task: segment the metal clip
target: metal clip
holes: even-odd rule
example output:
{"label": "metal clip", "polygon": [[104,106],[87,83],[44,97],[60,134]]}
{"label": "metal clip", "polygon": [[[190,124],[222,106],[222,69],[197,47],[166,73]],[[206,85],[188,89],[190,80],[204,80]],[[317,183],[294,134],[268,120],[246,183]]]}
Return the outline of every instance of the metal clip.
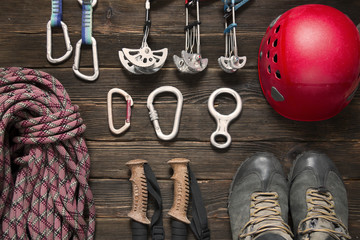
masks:
{"label": "metal clip", "polygon": [[[185,73],[197,73],[202,71],[206,68],[208,63],[208,59],[202,57],[200,51],[200,25],[199,2],[198,0],[190,1],[186,0],[185,4],[186,8],[185,37],[185,49],[181,53],[181,58],[174,54],[173,59],[175,64],[179,71]],[[189,25],[189,7],[193,5],[196,1],[197,16],[197,20]],[[194,47],[196,44],[196,52],[194,52]]]}
{"label": "metal clip", "polygon": [[[97,5],[97,0],[92,0],[91,6],[94,7],[95,7],[96,3]],[[78,0],[78,2],[81,6],[83,2],[83,0]]]}
{"label": "metal clip", "polygon": [[[179,127],[182,108],[183,102],[183,97],[181,93],[177,88],[170,86],[164,86],[156,89],[150,94],[147,100],[147,107],[149,111],[150,120],[152,121],[157,135],[159,138],[166,141],[171,140],[177,135]],[[158,115],[153,105],[154,98],[159,94],[165,92],[170,92],[175,94],[177,98],[177,105],[174,122],[173,129],[171,133],[167,135],[163,134],[160,127],[158,119]]]}
{"label": "metal clip", "polygon": [[63,22],[61,20],[61,26],[63,31],[66,48],[66,52],[62,57],[56,58],[52,58],[52,34],[51,19],[47,24],[47,60],[51,63],[55,64],[60,63],[68,59],[71,55],[73,48],[72,48],[69,36],[68,31],[67,25]]}
{"label": "metal clip", "polygon": [[144,34],[141,47],[140,49],[136,49],[122,48],[122,51],[119,51],[119,57],[120,61],[126,70],[134,74],[152,74],[160,70],[164,64],[166,60],[168,53],[168,49],[166,48],[154,51],[148,46],[147,40],[149,35],[151,23],[150,18],[150,1],[146,0],[145,4],[146,14],[144,30]]}
{"label": "metal clip", "polygon": [[[116,134],[120,134],[127,130],[130,126],[131,110],[132,105],[133,107],[133,101],[131,97],[128,93],[121,89],[117,88],[113,88],[108,92],[107,97],[108,118],[109,127],[112,133]],[[117,129],[114,127],[112,109],[112,96],[115,92],[125,97],[126,103],[127,101],[126,110],[126,115],[125,124],[121,128]]]}
{"label": "metal clip", "polygon": [[[231,137],[229,133],[228,132],[228,127],[231,121],[235,119],[241,113],[242,107],[242,101],[240,96],[237,92],[232,89],[228,88],[221,88],[214,91],[209,98],[208,103],[208,109],[210,113],[216,121],[217,123],[217,127],[216,131],[212,133],[211,138],[210,136],[211,143],[214,147],[221,148],[221,149],[229,147],[231,143]],[[217,96],[223,93],[227,93],[231,95],[235,98],[236,102],[236,109],[231,114],[227,115],[220,114],[220,113],[215,110],[214,105],[214,101]],[[216,142],[216,136],[224,136],[226,139],[226,143],[222,144]]]}
{"label": "metal clip", "polygon": [[94,74],[91,76],[86,75],[82,74],[79,70],[80,60],[80,54],[82,43],[82,39],[81,39],[77,42],[75,50],[75,54],[73,68],[74,73],[80,78],[89,81],[93,81],[97,79],[99,75],[98,57],[97,52],[97,48],[96,41],[94,37],[91,37],[92,41],[92,46],[93,60]]}
{"label": "metal clip", "polygon": [[[235,0],[231,0],[231,1],[230,6],[228,3],[230,0],[223,0],[224,4],[224,10],[225,28],[224,32],[225,36],[225,56],[218,58],[219,65],[225,72],[230,73],[234,73],[239,69],[244,67],[247,59],[246,56],[239,57],[238,52],[236,34],[236,26],[237,26],[235,18],[235,11],[250,0],[243,0],[239,2],[235,5]],[[228,26],[228,18],[232,15],[232,23]]]}

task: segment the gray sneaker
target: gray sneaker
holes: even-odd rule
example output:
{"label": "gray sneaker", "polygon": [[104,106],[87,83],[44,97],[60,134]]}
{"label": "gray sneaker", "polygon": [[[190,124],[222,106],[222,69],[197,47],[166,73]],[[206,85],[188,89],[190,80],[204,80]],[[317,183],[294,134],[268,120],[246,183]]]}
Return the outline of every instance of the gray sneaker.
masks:
{"label": "gray sneaker", "polygon": [[324,154],[313,152],[305,152],[297,158],[294,164],[289,177],[290,185],[290,208],[294,226],[294,231],[298,239],[302,240],[307,239],[326,240],[330,239],[343,240],[351,238],[347,230],[348,218],[348,214],[347,195],[345,187],[341,177],[334,163]]}
{"label": "gray sneaker", "polygon": [[228,203],[228,210],[229,214],[233,240],[268,239],[274,239],[291,240],[292,234],[290,228],[287,224],[288,216],[288,185],[286,180],[280,163],[273,154],[266,153],[258,153],[248,159],[241,165],[236,174],[231,185]]}

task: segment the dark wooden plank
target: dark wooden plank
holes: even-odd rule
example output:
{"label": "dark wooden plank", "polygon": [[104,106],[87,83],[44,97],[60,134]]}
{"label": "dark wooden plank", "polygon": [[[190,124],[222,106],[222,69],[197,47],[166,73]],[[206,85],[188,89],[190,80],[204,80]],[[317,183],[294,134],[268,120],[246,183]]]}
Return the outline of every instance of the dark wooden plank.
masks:
{"label": "dark wooden plank", "polygon": [[[91,185],[94,194],[96,206],[98,221],[100,221],[104,218],[125,218],[130,210],[131,208],[131,184],[126,180],[92,180]],[[222,181],[200,181],[199,184],[201,189],[204,202],[209,218],[216,220],[210,227],[211,231],[215,231],[217,233],[223,229],[224,225],[229,222],[227,211],[227,203],[228,191],[231,181],[229,180],[224,180]],[[348,181],[346,183],[349,199],[349,230],[353,238],[355,239],[360,236],[360,224],[359,220],[360,216],[360,207],[357,200],[359,196],[360,188],[359,181]],[[173,195],[172,188],[172,182],[169,180],[160,180],[159,184],[161,188],[164,208],[164,217],[168,219],[167,212],[171,208]],[[229,239],[230,232],[228,226],[223,233],[227,235],[224,239]],[[128,223],[117,227],[128,229]],[[125,234],[130,234],[129,230],[123,230]],[[117,236],[114,231],[110,236]],[[213,235],[213,239],[222,239],[224,238],[218,238]],[[225,224],[215,224],[220,221]],[[169,232],[169,228],[167,228],[165,232]],[[126,222],[126,218],[122,221]],[[123,237],[127,237],[131,236],[129,235]]]}
{"label": "dark wooden plank", "polygon": [[[337,8],[345,13],[354,21],[358,21],[358,14],[360,7],[359,1],[347,0],[343,1],[335,0],[304,0],[300,1],[296,0],[279,0],[275,1],[265,0],[260,1],[251,1],[237,12],[238,27],[239,31],[247,32],[264,31],[273,19],[287,10],[296,6],[304,4],[325,4]],[[142,34],[145,10],[144,6],[145,0],[138,0],[134,1],[128,0],[119,1],[107,0],[102,0],[98,2],[93,14],[94,18],[93,30],[95,34],[114,35],[129,33]],[[0,19],[4,31],[18,33],[45,33],[45,27],[47,22],[50,18],[51,8],[51,2],[40,0],[36,0],[29,2],[25,2],[17,0],[3,2],[1,11],[7,14],[0,15]],[[165,0],[157,0],[151,4],[152,30],[152,34],[182,34],[185,21],[184,1],[176,0],[167,1]],[[214,0],[200,2],[200,19],[202,23],[201,28],[204,35],[223,32],[223,5],[221,1]],[[81,6],[75,1],[63,1],[63,16],[64,22],[68,24],[70,33],[79,33],[81,24]]]}
{"label": "dark wooden plank", "polygon": [[[118,240],[120,235],[122,239],[127,240],[131,240],[131,223],[130,219],[126,218],[102,218],[96,220],[96,230],[95,239],[100,240],[110,240],[114,239]],[[227,219],[209,219],[209,226],[211,230],[211,238],[216,240],[221,239],[231,239],[231,234],[230,227],[229,223]],[[164,221],[165,235],[165,239],[171,239],[171,221],[167,217]],[[190,228],[188,228],[188,240],[194,240],[195,238],[191,232]]]}
{"label": "dark wooden plank", "polygon": [[[0,37],[0,52],[3,57],[0,61],[0,66],[7,66],[16,65],[32,67],[51,67],[45,58],[46,36],[45,38],[46,24],[50,17],[50,3],[39,0],[28,2],[16,1],[3,2],[2,11],[8,13],[0,15],[3,33]],[[121,1],[101,0],[94,12],[94,35],[98,43],[100,66],[105,67],[120,67],[117,51],[122,47],[139,48],[141,43],[144,13],[144,1]],[[300,4],[313,3],[315,1],[282,1],[252,1],[238,13],[238,38],[240,54],[248,57],[247,67],[256,68],[258,48],[266,28],[273,19],[288,9]],[[152,49],[169,48],[169,56],[165,68],[174,67],[172,60],[172,55],[179,54],[184,47],[184,35],[182,31],[184,23],[184,10],[183,1],[158,1],[154,4],[152,13],[153,25],[149,42]],[[204,57],[209,58],[209,67],[217,67],[217,58],[223,55],[224,50],[222,8],[222,3],[218,1],[204,2],[201,9],[202,33],[202,53]],[[70,2],[64,2],[64,20],[68,25],[73,47],[80,37],[81,9],[76,1]],[[358,21],[357,16],[360,9],[360,4],[355,1],[327,1],[323,0],[315,2],[329,5],[340,9],[350,16],[354,21]],[[62,33],[54,34],[55,48],[55,55],[61,53],[63,46]],[[89,66],[91,62],[90,53],[83,56],[82,66]],[[72,66],[71,59],[61,66]]]}
{"label": "dark wooden plank", "polygon": [[[245,104],[241,116],[231,124],[229,131],[233,141],[255,141],[260,140],[283,141],[358,141],[360,137],[360,126],[357,124],[360,120],[360,115],[355,113],[359,111],[359,106],[355,104],[349,106],[341,113],[337,116],[329,120],[320,122],[298,122],[287,119],[279,115],[269,105]],[[108,128],[106,106],[105,104],[80,104],[82,115],[88,127],[87,131],[85,135],[88,140],[115,141],[130,141],[134,140],[153,141],[158,141],[148,115],[148,111],[145,105],[141,104],[137,104],[133,109],[132,125],[128,132],[121,136],[115,136],[111,134]],[[183,109],[180,126],[179,133],[175,141],[209,141],[210,135],[216,128],[216,124],[208,112],[207,108],[207,104],[184,104]],[[172,129],[175,104],[158,104],[156,108],[159,114],[161,128],[167,135]],[[224,105],[223,109],[230,113],[234,109]],[[119,117],[117,121],[120,126],[123,122],[123,120]],[[167,146],[172,145],[161,141],[160,144]],[[122,115],[123,117],[126,110],[121,110]]]}
{"label": "dark wooden plank", "polygon": [[220,180],[224,179],[231,180],[236,170],[242,162],[256,152],[262,152],[266,151],[274,153],[283,165],[286,173],[288,172],[296,156],[304,150],[317,150],[326,153],[334,161],[344,179],[360,179],[360,163],[357,158],[360,154],[360,142],[313,142],[307,143],[285,142],[249,142],[233,143],[231,147],[228,151],[215,151],[211,148],[209,143],[189,142],[177,142],[169,144],[160,144],[154,141],[144,143],[140,141],[124,142],[96,142],[88,141],[89,152],[91,157],[91,177],[96,178],[123,178],[127,179],[129,176],[129,171],[125,163],[133,159],[144,159],[148,160],[158,178],[163,179],[168,179],[171,171],[169,165],[165,163],[171,159],[177,157],[184,157],[190,159],[192,168],[198,179],[207,180]]}

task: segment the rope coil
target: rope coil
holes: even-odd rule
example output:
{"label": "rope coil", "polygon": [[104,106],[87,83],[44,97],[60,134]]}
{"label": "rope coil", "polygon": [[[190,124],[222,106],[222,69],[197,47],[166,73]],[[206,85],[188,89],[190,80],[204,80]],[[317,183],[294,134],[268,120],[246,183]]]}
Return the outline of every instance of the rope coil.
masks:
{"label": "rope coil", "polygon": [[59,81],[49,74],[39,71],[23,68],[0,68],[0,113],[1,117],[0,128],[0,239],[93,239],[95,230],[95,209],[93,197],[89,184],[90,160],[85,140],[80,136],[86,128],[78,111],[78,106],[72,104],[66,91]]}

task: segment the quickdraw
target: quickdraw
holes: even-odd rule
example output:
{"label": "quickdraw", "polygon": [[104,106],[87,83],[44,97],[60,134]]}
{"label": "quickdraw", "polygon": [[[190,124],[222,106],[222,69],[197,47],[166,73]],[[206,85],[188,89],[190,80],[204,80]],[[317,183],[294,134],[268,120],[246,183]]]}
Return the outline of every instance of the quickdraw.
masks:
{"label": "quickdraw", "polygon": [[[77,42],[75,50],[75,55],[74,59],[73,70],[76,76],[84,80],[93,81],[97,79],[99,75],[99,70],[97,50],[96,40],[92,35],[92,19],[93,7],[97,4],[97,0],[77,0],[82,6],[82,38]],[[94,74],[90,76],[84,74],[79,71],[80,65],[80,57],[81,47],[83,44],[92,46],[92,51]]]}
{"label": "quickdraw", "polygon": [[[181,51],[181,58],[174,54],[173,59],[175,64],[179,71],[186,73],[197,73],[203,71],[207,66],[208,62],[208,58],[202,58],[200,51],[200,27],[201,21],[200,23],[199,8],[199,0],[185,0],[186,17],[185,36],[185,50]],[[189,8],[196,4],[196,8],[197,14],[196,21],[189,24]],[[196,44],[196,52],[193,51]]]}
{"label": "quickdraw", "polygon": [[[217,59],[220,66],[225,72],[230,73],[234,73],[239,69],[245,66],[247,60],[246,56],[238,57],[238,51],[236,35],[236,28],[237,26],[235,18],[235,11],[250,0],[243,0],[239,1],[231,0],[221,0],[224,4],[224,10],[225,28],[224,32],[225,38],[225,55]],[[232,23],[228,25],[228,21],[231,16]]]}
{"label": "quickdraw", "polygon": [[[217,123],[217,127],[216,131],[212,133],[211,138],[210,136],[211,143],[214,147],[222,149],[225,148],[229,147],[231,143],[231,137],[229,133],[228,132],[228,127],[231,121],[238,117],[241,112],[242,108],[242,101],[240,96],[237,92],[232,89],[228,88],[221,88],[214,91],[209,98],[208,103],[208,109],[210,113],[215,119]],[[221,114],[215,110],[214,105],[214,101],[217,96],[224,93],[227,93],[231,95],[235,98],[236,102],[236,107],[234,111],[230,114],[229,115],[225,115]],[[217,142],[216,139],[217,136],[222,136],[226,138],[226,142],[222,144]]]}
{"label": "quickdraw", "polygon": [[[171,140],[176,137],[179,127],[182,109],[183,101],[183,97],[181,93],[177,88],[170,86],[164,86],[156,89],[150,94],[147,100],[147,107],[149,111],[150,120],[152,121],[157,135],[159,138],[166,141]],[[160,127],[158,119],[158,115],[153,105],[154,98],[159,94],[165,92],[169,92],[174,93],[177,97],[177,105],[174,122],[173,129],[171,133],[167,135],[163,134]]]}
{"label": "quickdraw", "polygon": [[146,13],[144,29],[144,34],[141,47],[140,49],[136,49],[122,48],[122,51],[119,51],[119,55],[120,61],[124,67],[126,69],[130,72],[137,75],[142,74],[152,74],[157,72],[161,69],[165,62],[168,54],[168,49],[166,48],[154,51],[148,45],[147,41],[149,34],[151,25],[150,14],[150,0],[146,0],[145,5]]}
{"label": "quickdraw", "polygon": [[[131,97],[128,93],[121,89],[117,88],[113,88],[108,92],[107,97],[108,118],[109,127],[112,133],[116,134],[120,134],[126,131],[130,126],[131,108],[133,105],[133,101]],[[117,129],[114,126],[113,118],[112,105],[112,96],[115,92],[125,97],[126,103],[127,101],[126,110],[126,116],[125,123],[121,128]]]}
{"label": "quickdraw", "polygon": [[[62,21],[62,0],[52,0],[52,10],[51,19],[48,21],[47,26],[47,59],[50,63],[57,64],[62,62],[68,59],[71,55],[73,48],[72,48],[69,36],[68,31],[67,25]],[[63,31],[64,38],[66,47],[66,53],[61,57],[57,58],[53,58],[52,55],[52,28],[55,27],[61,27]]]}

